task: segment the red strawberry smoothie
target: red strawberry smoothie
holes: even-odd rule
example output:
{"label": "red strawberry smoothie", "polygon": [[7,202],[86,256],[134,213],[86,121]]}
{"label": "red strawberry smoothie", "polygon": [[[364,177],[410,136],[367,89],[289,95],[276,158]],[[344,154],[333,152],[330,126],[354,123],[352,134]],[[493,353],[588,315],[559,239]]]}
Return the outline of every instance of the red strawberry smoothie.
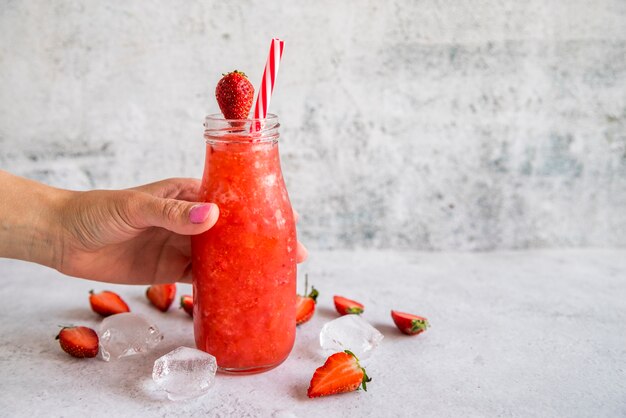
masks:
{"label": "red strawberry smoothie", "polygon": [[245,133],[216,139],[205,133],[207,141],[206,158],[200,200],[218,204],[220,211],[219,219],[213,228],[201,235],[192,237],[194,309],[194,330],[197,347],[215,356],[220,370],[226,372],[252,373],[271,369],[286,359],[293,346],[295,334],[296,276],[296,252],[297,244],[294,217],[280,167],[276,129],[276,137],[258,142],[250,142],[250,136]]}

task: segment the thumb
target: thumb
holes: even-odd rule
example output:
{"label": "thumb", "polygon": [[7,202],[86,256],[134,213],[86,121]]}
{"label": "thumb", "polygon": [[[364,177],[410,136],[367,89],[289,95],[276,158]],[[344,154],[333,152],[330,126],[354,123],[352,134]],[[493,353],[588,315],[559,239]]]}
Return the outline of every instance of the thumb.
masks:
{"label": "thumb", "polygon": [[182,200],[155,197],[145,194],[141,200],[145,200],[136,209],[137,216],[132,217],[138,220],[139,227],[149,227],[154,226],[163,228],[182,235],[195,235],[206,231],[212,227],[216,222],[219,216],[219,209],[217,205],[213,203],[195,202],[190,202]]}

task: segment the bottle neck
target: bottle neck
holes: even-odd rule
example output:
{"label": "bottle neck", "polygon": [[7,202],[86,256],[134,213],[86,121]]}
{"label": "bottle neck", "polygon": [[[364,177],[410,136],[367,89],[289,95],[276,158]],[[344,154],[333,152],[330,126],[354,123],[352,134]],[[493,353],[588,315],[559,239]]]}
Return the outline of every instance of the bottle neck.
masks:
{"label": "bottle neck", "polygon": [[276,115],[271,114],[265,119],[243,119],[233,120],[225,119],[220,115],[210,115],[206,117],[204,126],[205,126],[204,136],[207,144],[216,145],[225,143],[229,144],[256,143],[274,143],[278,141],[280,124]]}

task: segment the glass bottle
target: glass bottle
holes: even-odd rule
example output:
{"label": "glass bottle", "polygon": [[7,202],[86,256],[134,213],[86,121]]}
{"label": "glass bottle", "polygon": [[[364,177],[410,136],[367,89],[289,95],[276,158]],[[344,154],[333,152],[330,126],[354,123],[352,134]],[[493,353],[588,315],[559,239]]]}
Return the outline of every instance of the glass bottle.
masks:
{"label": "glass bottle", "polygon": [[[220,371],[232,373],[254,373],[268,370],[282,363],[290,353],[295,339],[296,264],[297,241],[294,216],[281,171],[278,148],[279,130],[278,116],[270,115],[264,120],[226,120],[220,115],[209,115],[205,122],[206,158],[199,201],[216,203],[221,211],[216,225],[203,234],[192,237],[192,265],[194,308],[194,333],[197,347],[215,356]],[[262,126],[259,132],[250,133],[251,125]]]}

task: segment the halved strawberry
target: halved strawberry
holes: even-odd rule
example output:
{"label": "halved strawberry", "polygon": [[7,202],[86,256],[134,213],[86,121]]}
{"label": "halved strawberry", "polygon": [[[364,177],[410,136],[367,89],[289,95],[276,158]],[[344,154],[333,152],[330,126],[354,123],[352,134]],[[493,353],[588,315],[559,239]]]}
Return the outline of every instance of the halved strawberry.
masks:
{"label": "halved strawberry", "polygon": [[105,317],[110,315],[127,312],[130,312],[129,307],[119,295],[110,291],[103,291],[99,293],[95,293],[91,289],[89,299],[92,310],[97,313]]}
{"label": "halved strawberry", "polygon": [[163,312],[166,312],[174,301],[176,293],[176,286],[175,282],[170,284],[151,285],[146,291],[146,295],[150,302],[157,308]]}
{"label": "halved strawberry", "polygon": [[358,302],[354,301],[341,296],[334,296],[334,302],[337,312],[342,315],[351,314],[362,314],[364,311],[364,305]]}
{"label": "halved strawberry", "polygon": [[62,349],[73,357],[82,358],[91,358],[97,356],[99,340],[98,336],[94,330],[90,328],[82,326],[70,326],[68,327],[63,327],[56,338],[60,343]]}
{"label": "halved strawberry", "polygon": [[392,318],[397,327],[404,333],[408,335],[415,335],[419,334],[423,332],[430,326],[427,319],[424,317],[392,310],[391,313]]}
{"label": "halved strawberry", "polygon": [[297,295],[296,304],[296,325],[303,324],[311,319],[315,311],[316,300],[319,295],[319,293],[313,286],[311,291],[307,296],[308,286],[308,275],[305,275],[305,296]]}
{"label": "halved strawberry", "polygon": [[367,391],[366,383],[372,380],[367,375],[364,368],[361,367],[356,356],[351,352],[347,350],[346,351],[333,354],[326,360],[325,364],[316,370],[311,380],[308,390],[308,397],[312,398],[357,390],[362,385],[364,390]]}
{"label": "halved strawberry", "polygon": [[180,306],[189,316],[193,317],[193,297],[190,295],[182,295],[180,301]]}

